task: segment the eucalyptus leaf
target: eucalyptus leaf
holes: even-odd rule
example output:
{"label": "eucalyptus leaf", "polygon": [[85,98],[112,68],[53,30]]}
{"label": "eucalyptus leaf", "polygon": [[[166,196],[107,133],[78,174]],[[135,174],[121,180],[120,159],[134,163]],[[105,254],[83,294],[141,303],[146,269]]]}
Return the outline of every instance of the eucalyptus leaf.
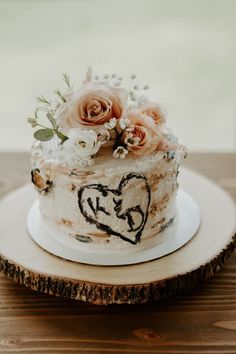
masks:
{"label": "eucalyptus leaf", "polygon": [[44,141],[48,141],[48,140],[52,139],[53,135],[54,135],[54,131],[52,129],[46,128],[44,129],[40,129],[34,132],[34,136],[37,140]]}
{"label": "eucalyptus leaf", "polygon": [[59,131],[56,131],[56,135],[57,135],[60,140],[61,138],[61,144],[65,142],[67,139],[68,141],[68,137],[64,135],[64,134]]}
{"label": "eucalyptus leaf", "polygon": [[47,117],[50,122],[55,130],[57,129],[57,124],[55,119],[52,115],[51,113],[47,113]]}

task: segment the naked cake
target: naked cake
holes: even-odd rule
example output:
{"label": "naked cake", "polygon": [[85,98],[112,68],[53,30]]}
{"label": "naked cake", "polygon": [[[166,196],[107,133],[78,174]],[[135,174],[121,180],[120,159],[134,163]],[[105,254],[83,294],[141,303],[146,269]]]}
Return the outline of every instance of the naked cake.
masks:
{"label": "naked cake", "polygon": [[58,239],[79,249],[87,248],[96,252],[129,249],[145,246],[146,242],[157,238],[161,232],[173,223],[176,212],[175,200],[178,187],[177,178],[180,159],[183,149],[171,131],[167,128],[165,115],[158,103],[149,100],[146,94],[148,86],[139,87],[136,83],[136,75],[131,75],[128,89],[122,88],[122,79],[115,74],[106,74],[101,77],[93,76],[90,70],[78,91],[73,89],[68,75],[63,75],[66,86],[65,92],[57,90],[54,99],[50,100],[41,95],[38,99],[39,103],[34,115],[27,119],[32,127],[37,129],[34,133],[34,141],[31,154],[32,166],[31,177],[35,188],[38,192],[40,214],[44,223]]}

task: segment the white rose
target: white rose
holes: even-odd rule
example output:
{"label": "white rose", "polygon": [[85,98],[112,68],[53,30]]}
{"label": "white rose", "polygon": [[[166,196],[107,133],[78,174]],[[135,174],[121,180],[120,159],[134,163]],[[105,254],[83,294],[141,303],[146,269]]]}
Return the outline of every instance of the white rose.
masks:
{"label": "white rose", "polygon": [[92,130],[82,130],[78,128],[73,128],[68,131],[67,137],[68,135],[68,139],[63,143],[63,147],[64,151],[69,159],[74,159],[78,161],[89,161],[91,157],[97,153],[100,149],[101,143],[98,139],[97,134]]}

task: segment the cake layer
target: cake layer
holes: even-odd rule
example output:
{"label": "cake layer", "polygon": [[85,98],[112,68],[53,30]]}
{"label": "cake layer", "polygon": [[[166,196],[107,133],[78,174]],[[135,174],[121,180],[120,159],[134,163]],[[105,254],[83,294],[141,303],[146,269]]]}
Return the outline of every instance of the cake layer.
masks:
{"label": "cake layer", "polygon": [[144,240],[155,236],[173,221],[175,214],[175,201],[177,186],[177,177],[180,153],[176,151],[171,153],[158,152],[146,158],[140,159],[111,160],[104,151],[103,156],[97,158],[96,165],[72,169],[61,166],[49,156],[45,159],[45,154],[40,143],[33,148],[32,160],[33,164],[32,179],[39,192],[40,209],[46,223],[69,239],[76,239],[79,244],[88,245],[90,248],[109,244],[110,248],[121,248],[126,247],[127,243],[134,245]]}

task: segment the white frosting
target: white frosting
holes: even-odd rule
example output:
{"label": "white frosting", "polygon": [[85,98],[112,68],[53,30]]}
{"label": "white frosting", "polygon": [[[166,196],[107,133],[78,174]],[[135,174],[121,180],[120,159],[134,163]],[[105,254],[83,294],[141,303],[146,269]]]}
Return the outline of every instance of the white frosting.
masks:
{"label": "white frosting", "polygon": [[[33,166],[40,169],[40,174],[53,181],[53,188],[47,192],[39,195],[41,212],[49,228],[53,228],[54,232],[64,242],[69,242],[76,248],[88,248],[95,251],[124,249],[128,247],[134,249],[134,244],[145,247],[145,242],[153,237],[157,237],[162,228],[170,222],[175,217],[175,198],[177,187],[177,173],[180,152],[176,151],[173,158],[168,158],[166,153],[160,152],[146,158],[136,160],[128,158],[123,160],[111,158],[109,149],[103,149],[103,153],[96,156],[96,164],[85,168],[71,169],[60,163],[53,153],[53,142],[46,144],[36,144],[33,149],[32,158]],[[50,145],[52,152],[50,157]]]}

